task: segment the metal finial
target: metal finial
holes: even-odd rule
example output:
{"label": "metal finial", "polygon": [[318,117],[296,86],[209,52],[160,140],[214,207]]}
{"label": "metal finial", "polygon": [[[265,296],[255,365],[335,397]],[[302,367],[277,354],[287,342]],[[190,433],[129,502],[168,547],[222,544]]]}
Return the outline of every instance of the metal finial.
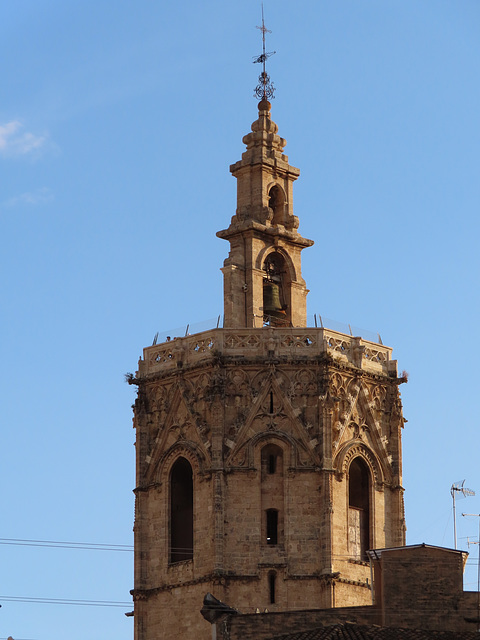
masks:
{"label": "metal finial", "polygon": [[262,54],[253,57],[253,63],[261,63],[263,66],[263,70],[259,77],[259,83],[256,87],[254,93],[254,97],[263,100],[273,99],[275,89],[273,85],[270,81],[270,78],[266,72],[266,60],[277,52],[274,51],[270,52],[266,52],[265,41],[265,33],[271,33],[271,31],[265,27],[264,21],[263,2],[262,4],[262,26],[255,27],[262,32],[262,39],[263,45]]}

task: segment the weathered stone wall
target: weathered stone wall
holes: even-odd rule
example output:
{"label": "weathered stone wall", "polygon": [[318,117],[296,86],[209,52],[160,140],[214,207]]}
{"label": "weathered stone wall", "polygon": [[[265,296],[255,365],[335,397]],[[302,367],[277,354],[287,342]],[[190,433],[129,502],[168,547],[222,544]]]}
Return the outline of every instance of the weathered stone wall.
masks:
{"label": "weathered stone wall", "polygon": [[198,584],[187,584],[181,587],[163,590],[149,595],[147,599],[138,600],[135,604],[135,637],[139,640],[176,639],[211,640],[212,634],[210,623],[204,620],[200,613],[203,598],[206,592],[210,591],[214,588],[211,582],[202,582]]}

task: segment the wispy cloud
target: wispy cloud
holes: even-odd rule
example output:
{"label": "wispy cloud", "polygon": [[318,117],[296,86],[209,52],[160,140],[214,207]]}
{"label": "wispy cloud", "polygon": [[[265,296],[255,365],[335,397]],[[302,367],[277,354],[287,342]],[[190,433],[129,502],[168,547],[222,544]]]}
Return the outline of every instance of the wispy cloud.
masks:
{"label": "wispy cloud", "polygon": [[0,154],[4,156],[18,156],[31,154],[40,150],[46,143],[48,135],[37,135],[26,130],[23,124],[17,120],[13,120],[4,124],[0,124]]}
{"label": "wispy cloud", "polygon": [[52,201],[54,198],[53,192],[49,188],[43,187],[31,192],[26,192],[10,198],[1,203],[1,208],[12,208],[21,205],[32,205],[32,206],[45,204]]}

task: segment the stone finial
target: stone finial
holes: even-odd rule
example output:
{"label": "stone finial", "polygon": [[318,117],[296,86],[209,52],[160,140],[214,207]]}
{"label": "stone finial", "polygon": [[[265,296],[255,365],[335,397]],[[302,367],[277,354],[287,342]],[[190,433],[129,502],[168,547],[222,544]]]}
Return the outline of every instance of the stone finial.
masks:
{"label": "stone finial", "polygon": [[263,147],[282,154],[283,150],[287,143],[285,139],[277,135],[278,131],[278,126],[271,118],[270,112],[271,108],[270,102],[266,100],[261,100],[258,106],[259,118],[251,124],[251,132],[243,137],[243,141],[247,148],[247,152],[254,147]]}
{"label": "stone finial", "polygon": [[271,104],[268,100],[264,99],[263,99],[259,102],[258,107],[259,113],[262,113],[260,112],[265,111],[269,113],[271,109]]}

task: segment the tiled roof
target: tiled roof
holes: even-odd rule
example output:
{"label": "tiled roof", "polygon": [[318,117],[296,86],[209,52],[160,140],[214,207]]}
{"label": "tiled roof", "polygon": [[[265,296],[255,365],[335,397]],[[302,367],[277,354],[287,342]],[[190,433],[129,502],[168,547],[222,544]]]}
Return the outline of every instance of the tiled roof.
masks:
{"label": "tiled roof", "polygon": [[473,632],[459,632],[422,630],[391,628],[368,625],[359,625],[352,623],[339,623],[305,631],[275,636],[270,640],[478,640],[480,634]]}

